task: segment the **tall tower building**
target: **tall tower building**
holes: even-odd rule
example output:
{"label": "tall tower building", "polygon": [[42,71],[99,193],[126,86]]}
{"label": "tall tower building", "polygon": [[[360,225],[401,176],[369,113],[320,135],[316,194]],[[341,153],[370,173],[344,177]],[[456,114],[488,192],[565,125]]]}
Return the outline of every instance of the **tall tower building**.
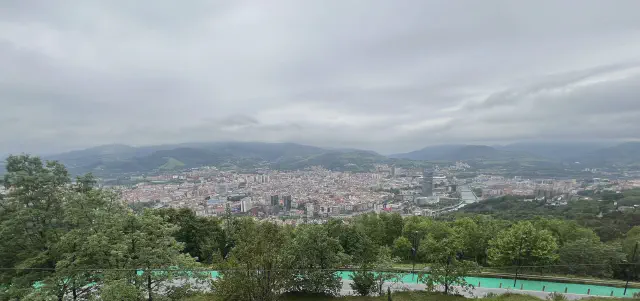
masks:
{"label": "tall tower building", "polygon": [[422,196],[427,197],[433,196],[433,171],[429,169],[425,169],[423,172],[422,192]]}

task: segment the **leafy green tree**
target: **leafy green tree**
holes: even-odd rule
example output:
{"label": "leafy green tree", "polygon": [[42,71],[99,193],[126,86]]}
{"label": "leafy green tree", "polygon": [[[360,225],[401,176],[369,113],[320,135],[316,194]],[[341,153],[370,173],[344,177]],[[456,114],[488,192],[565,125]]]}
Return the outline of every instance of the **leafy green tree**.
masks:
{"label": "leafy green tree", "polygon": [[474,287],[465,281],[465,277],[476,270],[477,264],[473,261],[468,261],[464,260],[461,251],[463,244],[460,234],[455,232],[447,236],[436,236],[429,234],[424,237],[420,245],[419,254],[422,259],[430,263],[429,272],[420,274],[419,279],[421,282],[425,283],[428,291],[435,291],[439,285],[443,286],[446,295],[450,292],[454,292],[458,289],[453,287],[454,285],[463,290],[467,290]]}
{"label": "leafy green tree", "polygon": [[185,245],[184,251],[197,259],[201,262],[211,264],[218,258],[222,248],[224,248],[226,238],[219,219],[208,217],[202,217],[196,216],[194,212],[188,208],[176,209],[175,208],[155,210],[154,213],[163,217],[169,222],[179,227],[174,236],[177,240]]}
{"label": "leafy green tree", "polygon": [[92,288],[89,284],[99,282],[100,278],[96,271],[109,266],[111,255],[107,252],[112,246],[113,240],[109,241],[103,231],[113,228],[114,223],[119,221],[117,217],[122,216],[125,212],[124,208],[114,194],[105,191],[93,189],[92,186],[94,182],[92,176],[87,176],[78,179],[73,191],[67,193],[63,220],[68,231],[61,237],[56,247],[60,252],[61,256],[56,265],[56,282],[67,282],[66,288],[71,295],[72,300],[86,299]]}
{"label": "leafy green tree", "polygon": [[[130,213],[123,218],[121,234],[121,238],[118,245],[111,247],[118,253],[113,260],[121,264],[123,268],[134,269],[141,269],[143,274],[132,272],[131,279],[136,286],[145,291],[149,301],[151,301],[158,291],[169,284],[173,278],[185,278],[189,275],[184,270],[196,267],[195,260],[191,257],[181,253],[183,246],[174,239],[173,234],[178,228],[167,222],[147,209],[142,215],[135,215]],[[197,272],[190,276],[198,276]]]}
{"label": "leafy green tree", "polygon": [[619,245],[608,245],[596,240],[586,238],[568,242],[559,249],[559,259],[561,267],[560,272],[578,275],[584,275],[600,277],[612,277],[615,267],[625,259],[625,255],[622,251]]}
{"label": "leafy green tree", "polygon": [[534,220],[534,226],[539,229],[545,229],[551,232],[557,240],[559,246],[562,246],[566,243],[578,240],[585,239],[593,241],[600,241],[600,239],[596,233],[592,230],[581,226],[575,221],[571,221],[552,219],[554,220],[541,218]]}
{"label": "leafy green tree", "polygon": [[467,282],[466,277],[473,273],[477,272],[477,264],[472,261],[459,260],[455,257],[448,257],[446,262],[438,262],[431,264],[428,272],[420,274],[419,279],[422,282],[427,286],[427,290],[433,292],[438,290],[438,286],[444,286],[444,294],[455,293],[459,293],[459,290],[466,291],[474,288],[473,284]]}
{"label": "leafy green tree", "polygon": [[518,264],[517,259],[521,265],[541,265],[553,263],[558,258],[556,253],[558,246],[555,237],[547,230],[536,229],[530,221],[522,221],[499,233],[498,236],[490,241],[489,259],[492,264],[498,266],[508,266]]}
{"label": "leafy green tree", "polygon": [[363,265],[374,261],[375,259],[377,248],[375,244],[371,240],[364,232],[361,228],[357,228],[353,226],[344,226],[338,238],[344,253],[350,256],[350,263],[357,265]]}
{"label": "leafy green tree", "polygon": [[[26,155],[19,156],[9,156],[6,161],[7,172],[4,177],[4,184],[9,193],[1,200],[0,221],[0,254],[2,254],[0,261],[3,267],[17,268],[15,270],[7,269],[0,270],[0,283],[10,284],[11,288],[9,294],[16,297],[24,296],[30,289],[34,282],[53,277],[57,262],[60,260],[60,252],[57,248],[59,240],[66,230],[62,217],[64,213],[64,202],[66,191],[66,185],[71,182],[67,170],[60,164],[56,162],[48,162],[44,164],[39,158]],[[57,292],[58,299],[62,299],[66,287],[66,283],[59,282],[50,284],[58,287],[51,290]]]}
{"label": "leafy green tree", "polygon": [[387,246],[392,246],[395,240],[402,235],[402,231],[404,226],[404,223],[401,215],[397,213],[383,213],[379,215],[382,221],[385,234],[384,237],[384,244]]}
{"label": "leafy green tree", "polygon": [[314,294],[337,295],[341,286],[341,281],[338,275],[334,273],[335,269],[345,263],[345,256],[338,240],[330,237],[322,225],[302,225],[295,229],[295,236],[292,241],[288,246],[286,251],[289,267],[294,271],[296,276],[289,280],[288,286],[290,291],[310,293]]}
{"label": "leafy green tree", "polygon": [[350,283],[350,287],[355,291],[361,296],[368,296],[376,291],[376,281],[374,272],[366,270],[358,270],[353,272],[350,276],[352,283]]}
{"label": "leafy green tree", "polygon": [[502,230],[502,224],[491,218],[479,216],[474,219],[468,217],[464,217],[457,219],[453,222],[453,229],[460,241],[460,247],[465,258],[473,260],[480,264],[486,263],[487,251],[489,247],[489,241],[495,237],[500,230]]}
{"label": "leafy green tree", "polygon": [[412,249],[412,245],[408,238],[401,236],[396,239],[393,244],[393,254],[397,257],[403,260],[409,260],[411,256]]}
{"label": "leafy green tree", "polygon": [[100,300],[109,301],[136,300],[142,300],[144,297],[141,290],[139,290],[136,286],[125,279],[117,279],[115,280],[107,281],[103,286],[100,291]]}
{"label": "leafy green tree", "polygon": [[368,236],[371,241],[377,246],[381,246],[385,244],[386,240],[386,235],[385,226],[383,221],[378,214],[374,213],[368,213],[356,217],[353,222],[356,228],[357,228],[363,233]]}
{"label": "leafy green tree", "polygon": [[392,250],[388,247],[382,246],[379,250],[372,268],[377,272],[374,276],[375,282],[376,284],[375,291],[380,295],[384,294],[382,289],[385,282],[396,282],[401,279],[401,275],[392,271],[394,267],[394,264],[398,262],[398,258],[392,255]]}
{"label": "leafy green tree", "polygon": [[284,228],[269,222],[255,223],[248,220],[240,230],[237,243],[231,253],[231,257],[225,264],[221,272],[221,277],[214,284],[214,292],[224,300],[276,300],[281,293],[285,291],[289,280],[296,276],[287,269],[286,256],[284,252],[289,241],[290,237]]}
{"label": "leafy green tree", "polygon": [[418,256],[423,262],[434,263],[444,262],[448,260],[449,257],[461,254],[462,245],[458,235],[451,235],[451,236],[439,239],[434,238],[430,233],[421,241],[418,251]]}

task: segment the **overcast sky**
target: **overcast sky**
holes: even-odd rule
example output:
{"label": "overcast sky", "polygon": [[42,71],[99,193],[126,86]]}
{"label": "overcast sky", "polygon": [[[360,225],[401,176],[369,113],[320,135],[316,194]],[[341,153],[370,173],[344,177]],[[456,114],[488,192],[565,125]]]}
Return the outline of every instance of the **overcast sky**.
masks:
{"label": "overcast sky", "polygon": [[640,1],[551,1],[302,0],[234,1],[113,0],[97,1],[5,0],[0,2],[0,153],[25,152],[48,153],[112,143],[139,145],[181,142],[230,140],[303,143],[321,146],[366,148],[386,153],[406,151],[440,143],[497,143],[542,139],[575,140],[594,139],[631,140],[640,138]]}

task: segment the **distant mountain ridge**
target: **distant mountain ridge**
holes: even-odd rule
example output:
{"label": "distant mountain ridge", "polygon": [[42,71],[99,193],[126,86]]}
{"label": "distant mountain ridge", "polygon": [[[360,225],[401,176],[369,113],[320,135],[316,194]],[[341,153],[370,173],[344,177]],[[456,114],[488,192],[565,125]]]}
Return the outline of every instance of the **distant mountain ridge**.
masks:
{"label": "distant mountain ridge", "polygon": [[410,152],[391,155],[388,157],[416,160],[439,161],[526,161],[530,160],[556,162],[578,162],[590,166],[625,165],[640,164],[640,142],[627,142],[615,145],[600,143],[581,142],[577,143],[517,143],[501,146],[471,145],[437,145]]}
{"label": "distant mountain ridge", "polygon": [[225,142],[213,142],[211,143],[188,143],[135,147],[122,144],[105,145],[43,157],[43,159],[61,161],[74,175],[92,172],[100,176],[106,176],[130,173],[146,173],[156,171],[166,171],[205,166],[233,166],[245,169],[265,167],[284,170],[304,169],[313,166],[323,166],[332,170],[355,171],[368,171],[373,169],[375,164],[395,164],[399,166],[427,166],[441,162],[468,161],[479,167],[502,165],[518,172],[518,166],[528,166],[530,170],[536,166],[548,166],[579,163],[586,167],[600,167],[616,165],[625,165],[640,166],[640,142],[629,142],[616,145],[605,145],[597,143],[517,143],[506,145],[437,145],[406,153],[384,156],[372,151],[353,149],[330,149],[293,143]]}
{"label": "distant mountain ridge", "polygon": [[415,160],[440,161],[457,161],[480,160],[504,160],[511,159],[515,160],[524,158],[533,157],[529,153],[523,152],[503,150],[499,150],[493,147],[482,145],[440,145],[438,146],[427,147],[420,150],[402,154],[396,154],[389,156],[393,158],[399,158]]}
{"label": "distant mountain ridge", "polygon": [[371,151],[355,150],[350,149],[340,150],[333,150],[312,146],[290,143],[229,142],[215,142],[213,143],[187,143],[183,144],[136,147],[118,144],[101,146],[44,157],[48,160],[57,160],[65,164],[72,173],[79,174],[90,172],[100,175],[114,175],[128,173],[148,172],[164,170],[175,170],[205,166],[235,166],[243,168],[266,167],[281,169],[302,169],[312,166],[318,165],[337,170],[366,171],[372,169],[374,164],[385,163],[390,159]]}

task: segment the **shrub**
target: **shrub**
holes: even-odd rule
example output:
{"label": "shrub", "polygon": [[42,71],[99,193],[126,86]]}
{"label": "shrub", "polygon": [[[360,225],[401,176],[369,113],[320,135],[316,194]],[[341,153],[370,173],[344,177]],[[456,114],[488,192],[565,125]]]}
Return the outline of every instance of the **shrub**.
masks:
{"label": "shrub", "polygon": [[550,294],[549,295],[546,300],[553,301],[563,301],[568,300],[566,296],[561,293],[555,292],[554,292]]}
{"label": "shrub", "polygon": [[375,290],[376,286],[376,281],[374,273],[367,271],[357,271],[350,275],[350,278],[354,281],[350,285],[353,290],[357,292],[361,296],[368,296],[372,294]]}

